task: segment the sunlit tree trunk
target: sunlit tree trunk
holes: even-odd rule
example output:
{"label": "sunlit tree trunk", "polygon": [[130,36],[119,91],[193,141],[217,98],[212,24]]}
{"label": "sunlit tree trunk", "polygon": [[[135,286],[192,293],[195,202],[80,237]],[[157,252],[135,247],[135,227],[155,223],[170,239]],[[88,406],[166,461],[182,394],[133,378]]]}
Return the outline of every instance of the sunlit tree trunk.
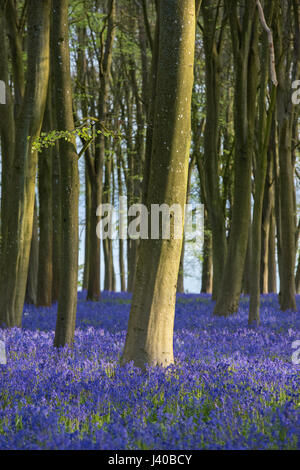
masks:
{"label": "sunlit tree trunk", "polygon": [[[183,210],[186,199],[186,192],[188,172],[191,125],[191,101],[193,82],[193,72],[195,33],[195,0],[166,0],[159,3],[159,46],[156,95],[147,205],[149,209],[153,203],[179,204]],[[173,362],[173,331],[177,278],[181,254],[182,240],[171,236],[171,240],[151,239],[141,241],[134,291],[125,347],[122,358],[122,364],[132,361],[139,367],[144,368],[146,364],[167,366]]]}

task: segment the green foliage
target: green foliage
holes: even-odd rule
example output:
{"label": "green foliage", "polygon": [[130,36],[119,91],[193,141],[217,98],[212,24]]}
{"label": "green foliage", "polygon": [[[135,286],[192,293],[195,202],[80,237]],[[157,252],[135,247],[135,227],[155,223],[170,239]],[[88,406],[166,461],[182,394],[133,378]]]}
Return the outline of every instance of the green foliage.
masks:
{"label": "green foliage", "polygon": [[[106,137],[120,138],[120,134],[118,134],[108,129],[103,125],[99,123],[97,119],[92,119],[93,122],[89,125],[82,125],[78,127],[71,131],[65,130],[62,131],[54,130],[47,132],[42,132],[39,137],[35,139],[32,144],[31,152],[36,152],[34,151],[40,152],[44,149],[55,145],[59,140],[63,139],[68,142],[72,142],[77,137],[87,144],[82,148],[84,149],[95,139],[96,135],[102,134]],[[100,125],[101,129],[95,129],[95,123],[98,122],[98,126]],[[82,153],[82,150],[78,156],[80,157]],[[32,139],[29,135],[28,140]]]}

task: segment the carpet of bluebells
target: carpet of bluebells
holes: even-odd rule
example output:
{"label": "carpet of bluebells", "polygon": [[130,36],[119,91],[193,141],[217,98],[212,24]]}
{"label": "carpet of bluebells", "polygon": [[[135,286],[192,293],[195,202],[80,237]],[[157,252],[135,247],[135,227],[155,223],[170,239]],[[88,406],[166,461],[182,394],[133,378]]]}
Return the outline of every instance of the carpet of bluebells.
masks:
{"label": "carpet of bluebells", "polygon": [[212,316],[213,303],[208,295],[179,295],[177,299],[174,342],[175,365],[165,370],[157,368],[142,373],[131,365],[121,368],[118,362],[124,343],[130,306],[130,294],[104,294],[99,303],[85,302],[85,293],[79,293],[75,342],[73,349],[65,348],[57,351],[53,348],[56,308],[38,308],[25,305],[23,329],[0,330],[0,340],[5,341],[7,352],[7,365],[0,365],[0,449],[157,449],[161,450],[188,449],[300,449],[300,366],[292,363],[292,342],[300,339],[300,297],[297,298],[298,312],[280,312],[276,295],[262,296],[261,311],[261,327],[249,328],[247,324],[248,297],[242,297],[239,312],[230,318],[216,318]]}

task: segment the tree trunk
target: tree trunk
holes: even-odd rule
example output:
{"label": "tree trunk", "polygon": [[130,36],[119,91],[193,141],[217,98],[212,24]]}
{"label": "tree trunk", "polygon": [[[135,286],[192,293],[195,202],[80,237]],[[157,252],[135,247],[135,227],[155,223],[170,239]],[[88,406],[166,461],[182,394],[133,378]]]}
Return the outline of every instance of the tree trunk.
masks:
{"label": "tree trunk", "polygon": [[292,72],[293,79],[299,79],[300,73],[299,30],[299,9],[297,2],[293,2],[293,10],[294,23],[287,20],[291,14],[290,10],[285,4],[282,8],[282,14],[277,16],[275,23],[277,62],[278,87],[277,100],[278,135],[279,170],[279,196],[280,204],[279,209],[280,231],[279,271],[280,275],[280,292],[279,296],[280,308],[284,311],[289,309],[296,310],[295,291],[295,236],[296,232],[295,215],[294,190],[294,176],[291,147],[292,143],[293,127],[296,110],[291,99],[291,75],[289,71],[291,69],[290,56],[284,54],[285,46],[285,41],[290,41],[291,29],[291,24],[295,30],[294,57],[294,62]]}
{"label": "tree trunk", "polygon": [[[269,291],[269,285],[272,285],[272,281],[269,282],[270,277],[273,274],[269,272],[269,259],[273,256],[270,252],[270,240],[272,236],[276,237],[272,225],[272,217],[274,217],[274,164],[274,160],[273,156],[272,145],[270,145],[268,152],[268,164],[267,175],[264,192],[264,197],[262,219],[261,235],[262,239],[261,246],[261,293],[266,294],[270,292],[274,292],[273,290]],[[274,115],[273,119],[272,128],[274,124]],[[272,130],[271,138],[274,135]],[[276,272],[276,265],[275,267],[275,274]],[[275,250],[274,255],[275,257]]]}
{"label": "tree trunk", "polygon": [[[59,144],[57,141],[52,148],[52,233],[53,237],[52,244],[52,255],[53,259],[52,264],[53,269],[52,276],[52,303],[57,302],[59,294],[60,276],[61,245],[62,238],[61,233],[61,209],[60,202],[61,204],[60,183],[60,165]],[[57,108],[56,103],[56,94],[55,90],[56,82],[51,76],[49,86],[51,86],[51,97],[52,103],[51,108],[53,129],[57,131],[57,119],[56,112]],[[53,50],[55,38],[51,34],[51,50]],[[53,70],[54,64],[53,65],[54,59],[53,54],[51,54],[51,70]]]}
{"label": "tree trunk", "polygon": [[[125,276],[124,255],[124,241],[120,236],[119,238],[119,260],[120,280],[120,284],[121,292],[127,291],[126,290],[126,280]],[[117,150],[117,172],[118,186],[119,198],[123,197],[123,191],[122,176],[121,169],[122,171],[121,162],[121,156],[122,148],[120,144],[119,143]],[[120,219],[119,221],[119,226],[120,224]]]}
{"label": "tree trunk", "polygon": [[97,235],[96,231],[98,220],[96,213],[99,206],[102,202],[102,190],[103,168],[105,152],[105,136],[101,133],[102,129],[100,123],[106,122],[107,106],[107,100],[109,88],[109,81],[111,69],[112,54],[115,31],[115,10],[116,4],[115,0],[109,0],[108,5],[107,30],[107,34],[104,53],[99,53],[100,83],[100,91],[98,101],[98,117],[99,122],[96,126],[98,133],[95,142],[95,156],[94,160],[88,160],[89,171],[91,187],[91,210],[89,222],[90,223],[89,232],[89,258],[88,265],[89,269],[88,278],[88,283],[87,300],[96,301],[100,300],[100,240]]}
{"label": "tree trunk", "polygon": [[300,292],[300,256],[299,254],[298,258],[296,274],[295,280],[295,284],[296,294],[299,294]]}
{"label": "tree trunk", "polygon": [[[61,184],[60,188],[61,200],[61,238],[60,282],[57,317],[54,345],[58,347],[72,344],[74,337],[77,301],[78,263],[79,236],[78,231],[78,211],[79,189],[78,160],[75,144],[75,139],[71,138],[69,142],[63,138],[59,142],[60,166],[60,178]],[[68,0],[53,0],[52,10],[53,14],[53,21],[52,28],[53,40],[54,68],[54,72],[56,80],[57,124],[59,131],[72,131],[74,127],[72,104],[72,90],[71,81],[68,24]]]}
{"label": "tree trunk", "polygon": [[[109,291],[113,291],[114,271],[113,262],[112,241],[109,237],[103,240],[103,248],[105,268],[104,277],[104,290]],[[111,155],[106,157],[105,166],[105,172],[103,192],[103,204],[111,203],[111,187],[112,165],[112,159]]]}
{"label": "tree trunk", "polygon": [[[267,165],[267,155],[271,130],[272,118],[275,105],[276,95],[276,87],[273,85],[271,100],[269,107],[266,125],[261,120],[260,124],[262,131],[261,140],[259,146],[259,151],[261,154],[257,160],[256,175],[254,209],[252,232],[252,246],[251,269],[250,297],[249,316],[249,324],[253,325],[254,324],[259,325],[260,321],[259,313],[260,297],[260,279],[261,257],[261,241],[263,198],[266,179]],[[261,98],[261,114],[263,111],[265,97],[262,93]],[[261,89],[264,88],[261,82]]]}
{"label": "tree trunk", "polygon": [[9,210],[6,236],[3,241],[2,262],[0,277],[0,324],[8,327],[15,326],[21,327],[22,322],[22,314],[26,289],[32,233],[35,192],[35,184],[37,164],[37,151],[31,152],[31,144],[39,134],[41,126],[46,102],[49,71],[49,58],[50,0],[41,1],[33,0],[28,4],[28,53],[26,86],[23,103],[17,119],[15,144],[11,183],[8,190]]}
{"label": "tree trunk", "polygon": [[[260,58],[261,66],[260,93],[259,99],[258,140],[258,155],[256,156],[255,175],[255,185],[253,214],[252,233],[251,279],[250,285],[249,324],[258,326],[260,322],[259,310],[260,302],[260,268],[261,270],[262,219],[264,192],[266,184],[266,180],[268,160],[268,152],[274,108],[276,103],[277,83],[272,85],[271,98],[267,115],[265,108],[265,98],[267,90],[269,71],[269,53],[269,42],[266,32],[264,35]],[[267,14],[267,23],[271,22],[273,13],[272,5],[270,3]]]}
{"label": "tree trunk", "polygon": [[201,293],[212,294],[212,281],[213,277],[212,266],[212,237],[209,225],[208,217],[206,208],[204,211],[204,235],[203,252],[202,275]]}
{"label": "tree trunk", "polygon": [[102,170],[99,168],[97,176],[95,175],[90,179],[91,185],[91,209],[89,223],[89,249],[88,256],[89,254],[88,265],[89,269],[88,276],[88,281],[87,300],[94,301],[98,301],[100,298],[100,257],[101,253],[100,246],[100,240],[97,235],[97,220],[96,213],[99,206],[102,202],[101,198],[102,194]]}
{"label": "tree trunk", "polygon": [[255,10],[256,4],[254,0],[248,1],[244,4],[243,16],[240,20],[244,26],[240,32],[239,27],[237,5],[230,1],[226,1],[230,20],[235,66],[235,149],[234,176],[234,199],[230,232],[230,237],[226,261],[223,273],[222,281],[214,311],[214,314],[227,316],[237,311],[242,287],[242,281],[248,238],[250,220],[251,174],[253,147],[257,79],[255,47],[252,49],[255,39]]}
{"label": "tree trunk", "polygon": [[179,268],[177,284],[177,293],[184,293],[184,247],[184,238],[183,240],[181,254]]}
{"label": "tree trunk", "polygon": [[276,261],[276,242],[275,238],[276,234],[276,226],[274,206],[274,190],[273,193],[273,207],[270,216],[269,242],[269,247],[268,251],[269,255],[268,260],[268,293],[277,293],[277,284]]}
{"label": "tree trunk", "polygon": [[[177,285],[177,292],[180,293],[184,293],[184,266],[185,244],[185,237],[183,236],[182,246],[180,260]],[[192,173],[194,166],[194,154],[190,160],[188,174],[187,193],[186,200],[186,204],[190,203],[189,202],[190,195],[191,181]]]}
{"label": "tree trunk", "polygon": [[249,294],[250,292],[250,284],[251,276],[250,269],[251,263],[252,243],[252,224],[250,224],[249,227],[248,239],[246,255],[244,267],[243,277],[242,286],[242,290],[244,294]]}
{"label": "tree trunk", "polygon": [[9,185],[10,185],[15,143],[15,133],[14,110],[12,97],[8,85],[8,54],[6,38],[6,28],[3,4],[0,5],[0,41],[1,45],[0,54],[0,80],[4,82],[6,86],[6,103],[0,105],[0,126],[1,148],[1,234],[0,241],[1,245],[0,256],[0,261],[2,254],[4,245],[7,235],[7,222],[9,211]]}
{"label": "tree trunk", "polygon": [[[87,73],[88,75],[87,66],[86,50],[87,44],[87,39],[86,28],[79,26],[77,30],[78,40],[77,69],[77,77],[78,93],[82,94],[80,102],[82,117],[86,119],[89,114],[87,96],[86,98],[87,90]],[[91,185],[87,161],[91,161],[91,146],[88,146],[85,151],[85,206],[85,226],[84,235],[85,239],[84,260],[84,264],[82,284],[82,290],[87,290],[88,286],[89,266],[89,262],[90,258],[89,253],[89,237],[90,225],[91,203]],[[82,145],[84,146],[86,143],[83,138]]]}
{"label": "tree trunk", "polygon": [[[193,82],[193,70],[195,35],[195,0],[166,0],[159,4],[159,52],[155,112],[147,205],[149,210],[154,203],[179,204],[183,210],[186,199],[186,192],[188,173],[191,124],[191,101]],[[176,290],[182,243],[182,239],[177,239],[172,236],[170,240],[150,239],[141,241],[136,279],[125,347],[122,359],[123,364],[132,361],[137,367],[145,368],[145,364],[167,366],[173,362],[173,331]]]}
{"label": "tree trunk", "polygon": [[204,136],[204,161],[206,192],[208,214],[210,218],[210,224],[212,232],[213,280],[213,289],[212,298],[216,300],[220,287],[225,260],[226,252],[226,243],[225,220],[221,199],[219,180],[218,162],[219,158],[219,125],[220,81],[221,68],[220,61],[220,45],[217,39],[218,12],[209,0],[202,1],[203,27],[203,38],[205,55],[206,109],[206,122]]}
{"label": "tree trunk", "polygon": [[[89,241],[90,225],[91,203],[91,186],[89,177],[88,172],[87,166],[85,163],[85,240],[84,263],[84,269],[83,276],[82,289],[85,290],[88,288],[89,271],[90,251]],[[89,149],[86,150],[89,152]]]}
{"label": "tree trunk", "polygon": [[[52,147],[49,147],[42,150],[39,156],[38,167],[38,180],[39,202],[39,232],[40,236],[39,251],[38,274],[37,306],[51,306],[52,302],[52,284],[53,268],[52,264],[53,260],[52,245],[53,240],[52,229],[52,225],[53,221],[52,216]],[[42,130],[46,133],[53,129],[51,118],[51,95],[48,90],[48,98],[44,117],[44,121]]]}
{"label": "tree trunk", "polygon": [[30,253],[28,272],[26,291],[25,298],[25,303],[29,304],[36,305],[37,299],[38,268],[39,245],[38,230],[37,202],[35,198],[34,215],[32,235]]}
{"label": "tree trunk", "polygon": [[281,310],[296,310],[295,293],[295,278],[294,274],[295,264],[295,233],[296,231],[294,215],[295,212],[293,196],[293,172],[291,158],[291,133],[287,122],[285,119],[281,124],[279,142],[280,179],[280,186],[281,208],[280,212],[281,224],[281,251],[282,249],[281,265],[280,294],[279,298]]}

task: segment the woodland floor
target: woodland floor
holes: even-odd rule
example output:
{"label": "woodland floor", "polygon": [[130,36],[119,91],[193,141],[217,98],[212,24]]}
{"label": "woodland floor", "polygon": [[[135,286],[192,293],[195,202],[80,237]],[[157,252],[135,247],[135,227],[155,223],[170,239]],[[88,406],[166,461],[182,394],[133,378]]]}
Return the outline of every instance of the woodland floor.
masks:
{"label": "woodland floor", "polygon": [[117,364],[123,347],[130,306],[130,295],[104,293],[101,301],[97,303],[85,302],[85,293],[79,293],[76,335],[74,348],[57,351],[52,348],[57,307],[39,308],[25,305],[23,329],[0,330],[0,340],[5,341],[7,352],[7,365],[0,365],[0,449],[186,449],[300,449],[300,365],[292,364],[292,343],[300,338],[300,297],[297,297],[298,312],[280,312],[276,295],[261,296],[261,325],[257,330],[247,327],[248,298],[243,296],[238,314],[228,319],[212,317],[213,303],[208,295],[179,295],[177,300],[174,339],[175,365],[166,370],[152,369],[143,374],[130,365],[122,369]]}

